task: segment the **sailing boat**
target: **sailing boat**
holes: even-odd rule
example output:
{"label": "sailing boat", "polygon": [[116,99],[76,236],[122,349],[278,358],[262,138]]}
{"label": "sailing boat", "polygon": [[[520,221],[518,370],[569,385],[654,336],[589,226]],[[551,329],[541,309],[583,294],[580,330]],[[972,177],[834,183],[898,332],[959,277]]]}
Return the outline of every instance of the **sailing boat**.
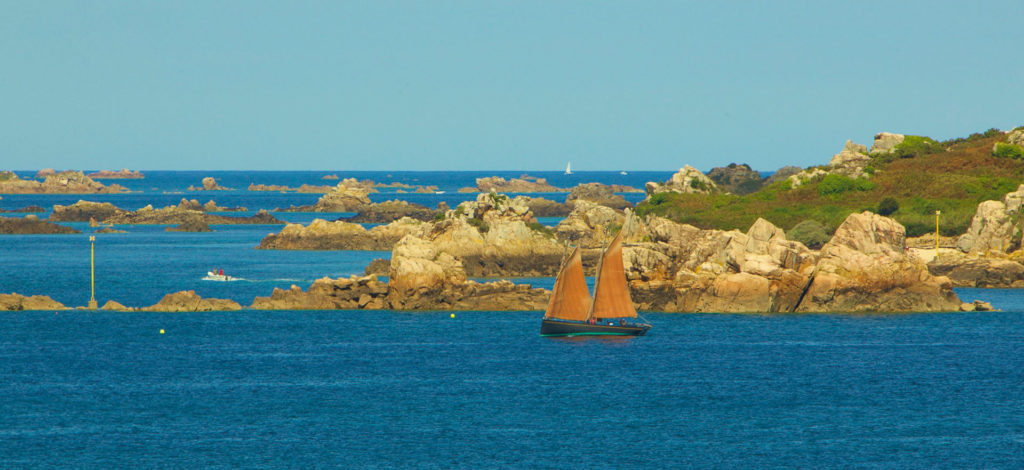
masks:
{"label": "sailing boat", "polygon": [[567,162],[567,166],[565,171],[565,175],[571,175],[572,173],[571,166],[571,162]]}
{"label": "sailing boat", "polygon": [[579,247],[575,247],[558,273],[548,308],[542,321],[541,336],[611,335],[632,336],[644,335],[652,325],[644,323],[634,323],[627,320],[637,318],[638,314],[633,306],[627,287],[621,253],[622,244],[621,231],[612,241],[600,260],[593,301],[590,296],[584,277]]}

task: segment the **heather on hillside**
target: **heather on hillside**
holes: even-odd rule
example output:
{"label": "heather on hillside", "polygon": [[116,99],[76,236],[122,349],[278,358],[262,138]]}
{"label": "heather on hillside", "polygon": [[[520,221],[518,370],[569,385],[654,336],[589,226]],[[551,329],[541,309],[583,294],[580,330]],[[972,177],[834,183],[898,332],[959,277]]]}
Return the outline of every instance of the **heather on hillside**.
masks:
{"label": "heather on hillside", "polygon": [[1006,141],[1006,135],[998,131],[990,130],[967,137],[939,142],[926,137],[912,136],[893,155],[875,155],[866,170],[870,177],[856,179],[834,174],[815,178],[794,189],[786,179],[776,182],[748,195],[660,193],[638,205],[636,210],[639,215],[655,214],[703,228],[746,230],[760,216],[778,226],[789,230],[805,220],[820,222],[830,233],[851,213],[865,211],[877,212],[882,201],[884,210],[893,212],[888,215],[907,227],[908,236],[918,236],[935,230],[935,211],[941,211],[940,232],[948,237],[966,232],[978,203],[987,200],[1001,200],[1004,194],[1015,190],[1024,180],[1024,160],[993,155],[997,143]]}

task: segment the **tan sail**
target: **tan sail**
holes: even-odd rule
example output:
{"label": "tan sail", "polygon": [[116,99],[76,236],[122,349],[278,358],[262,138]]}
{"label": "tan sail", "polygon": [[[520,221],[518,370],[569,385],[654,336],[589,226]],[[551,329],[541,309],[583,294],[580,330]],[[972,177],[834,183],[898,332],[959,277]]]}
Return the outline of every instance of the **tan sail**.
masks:
{"label": "tan sail", "polygon": [[586,318],[604,318],[637,317],[637,313],[633,305],[627,286],[622,258],[622,238],[621,231],[612,241],[601,258],[595,288],[594,298],[589,316]]}
{"label": "tan sail", "polygon": [[591,303],[591,298],[585,281],[581,257],[578,246],[572,252],[557,276],[548,308],[545,314],[545,318],[552,318],[582,321],[586,320]]}

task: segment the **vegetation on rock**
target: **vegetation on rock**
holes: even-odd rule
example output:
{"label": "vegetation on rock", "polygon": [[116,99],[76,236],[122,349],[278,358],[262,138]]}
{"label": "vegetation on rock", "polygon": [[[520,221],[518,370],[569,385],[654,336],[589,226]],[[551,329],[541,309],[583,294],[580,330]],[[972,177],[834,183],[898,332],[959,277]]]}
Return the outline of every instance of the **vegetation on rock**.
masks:
{"label": "vegetation on rock", "polygon": [[786,180],[770,184],[753,193],[743,196],[722,193],[692,194],[669,192],[655,193],[638,205],[635,212],[641,217],[652,214],[706,229],[746,229],[760,216],[778,226],[792,227],[806,220],[816,221],[829,230],[834,230],[849,214],[876,210],[883,199],[892,198],[899,207],[889,215],[905,226],[909,237],[935,231],[935,210],[941,210],[940,232],[948,237],[965,233],[980,201],[1001,200],[1006,193],[1014,191],[1024,178],[1024,165],[1014,158],[992,158],[992,149],[997,142],[1005,142],[1006,136],[1000,132],[987,132],[960,139],[954,139],[939,143],[930,138],[907,136],[894,152],[900,156],[873,157],[871,180],[828,175],[810,179],[796,188]]}

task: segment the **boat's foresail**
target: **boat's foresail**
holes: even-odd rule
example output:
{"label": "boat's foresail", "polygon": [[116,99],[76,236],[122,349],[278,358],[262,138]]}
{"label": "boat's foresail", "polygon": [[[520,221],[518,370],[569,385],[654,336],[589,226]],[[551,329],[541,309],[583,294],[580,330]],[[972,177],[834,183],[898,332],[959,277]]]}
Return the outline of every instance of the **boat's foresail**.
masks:
{"label": "boat's foresail", "polygon": [[581,321],[586,320],[588,312],[590,308],[591,300],[584,276],[581,255],[577,246],[572,252],[561,269],[557,277],[548,308],[545,314],[545,318],[550,318]]}

